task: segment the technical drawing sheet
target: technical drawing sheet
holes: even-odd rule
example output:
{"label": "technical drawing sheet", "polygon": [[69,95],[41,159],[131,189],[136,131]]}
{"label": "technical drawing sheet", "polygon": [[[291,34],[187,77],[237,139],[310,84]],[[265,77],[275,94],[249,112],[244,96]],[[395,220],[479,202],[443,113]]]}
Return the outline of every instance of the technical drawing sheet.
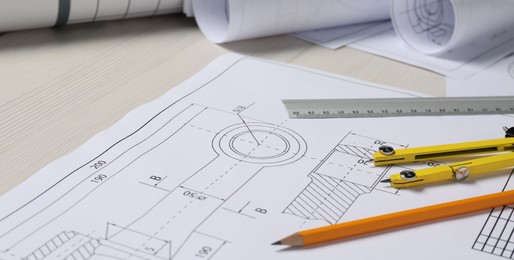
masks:
{"label": "technical drawing sheet", "polygon": [[426,0],[422,1],[416,0],[392,0],[391,5],[391,18],[398,34],[406,44],[420,52],[428,54],[443,54],[457,51],[461,49],[472,49],[476,52],[482,52],[514,38],[514,2],[509,0]]}
{"label": "technical drawing sheet", "polygon": [[501,60],[487,68],[483,71],[465,80],[455,80],[450,78],[446,78],[446,92],[447,96],[514,96],[514,54],[513,54]]}
{"label": "technical drawing sheet", "polygon": [[[490,49],[478,51],[474,48],[463,48],[456,51],[441,56],[427,55],[408,47],[404,41],[398,36],[391,22],[387,21],[348,26],[345,26],[301,32],[292,35],[294,36],[328,48],[335,49],[346,46],[364,51],[409,64],[430,70],[453,79],[466,79],[485,70],[491,65],[500,60],[514,50],[514,39],[499,43],[490,47]],[[485,42],[481,42],[482,47],[489,44]]]}
{"label": "technical drawing sheet", "polygon": [[292,36],[332,49],[337,49],[350,44],[373,36],[392,28],[390,21],[376,21],[374,22],[369,22],[350,25],[341,26],[304,31],[291,34]]}
{"label": "technical drawing sheet", "polygon": [[378,181],[405,168],[431,167],[443,163],[434,161],[400,166],[374,167],[367,161],[379,145],[386,144],[398,148],[502,137],[501,126],[513,126],[514,116],[415,117],[335,120],[331,119],[303,120],[288,118],[280,99],[309,98],[413,97],[417,94],[308,69],[231,54],[218,58],[207,67],[160,98],[133,111],[109,129],[100,133],[74,152],[52,163],[0,198],[0,259],[283,259],[365,259],[369,258],[440,259],[496,259],[513,256],[513,210],[510,206],[463,217],[341,241],[311,248],[291,249],[270,244],[299,230],[495,192],[512,188],[511,169],[472,178],[465,182],[398,190]]}
{"label": "technical drawing sheet", "polygon": [[[444,55],[435,56],[431,55],[426,55],[418,51],[409,48],[401,39],[392,28],[390,28],[372,36],[350,44],[347,46],[403,62],[430,70],[453,79],[465,79],[481,72],[491,65],[500,60],[509,54],[514,51],[514,38],[491,46],[488,50],[479,51],[473,47],[469,48],[462,48],[457,51],[450,52]],[[487,45],[486,42],[481,44]]]}
{"label": "technical drawing sheet", "polygon": [[425,1],[415,0],[393,0],[391,4],[391,13],[392,23],[384,22],[385,27],[362,27],[368,31],[364,38],[362,33],[350,33],[343,27],[337,28],[321,29],[293,34],[298,37],[318,44],[333,49],[349,45],[351,47],[424,68],[455,79],[464,79],[480,72],[492,64],[514,51],[514,2],[509,0],[429,0]]}

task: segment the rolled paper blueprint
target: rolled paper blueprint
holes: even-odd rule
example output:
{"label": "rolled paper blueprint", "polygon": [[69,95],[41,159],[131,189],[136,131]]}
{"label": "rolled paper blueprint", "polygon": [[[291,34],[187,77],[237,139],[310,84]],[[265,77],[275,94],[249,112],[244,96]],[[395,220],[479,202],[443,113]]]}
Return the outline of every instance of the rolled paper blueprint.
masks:
{"label": "rolled paper blueprint", "polygon": [[475,53],[482,49],[493,48],[514,38],[514,0],[392,0],[391,16],[396,32],[404,41],[408,45],[414,49],[423,53],[433,55],[439,55],[466,47],[474,49]]}
{"label": "rolled paper blueprint", "polygon": [[389,19],[390,0],[327,0],[323,1],[299,0],[193,0],[193,7],[198,25],[207,38],[216,43],[220,43],[252,38],[330,27]]}
{"label": "rolled paper blueprint", "polygon": [[113,20],[137,17],[158,15],[182,11],[182,0],[2,0],[0,3],[0,32],[44,27],[61,26],[74,23],[91,22],[105,20]]}

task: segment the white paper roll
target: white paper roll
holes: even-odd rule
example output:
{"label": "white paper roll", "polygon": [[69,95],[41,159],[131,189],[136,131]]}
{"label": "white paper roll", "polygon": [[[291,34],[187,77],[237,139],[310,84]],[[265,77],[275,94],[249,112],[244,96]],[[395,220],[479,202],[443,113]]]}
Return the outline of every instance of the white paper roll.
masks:
{"label": "white paper roll", "polygon": [[309,30],[372,21],[389,19],[389,0],[335,0],[323,1],[299,0],[193,0],[193,7],[198,25],[204,34],[213,42],[220,43],[265,36]]}
{"label": "white paper roll", "polygon": [[178,12],[182,12],[182,0],[22,0],[2,0],[0,3],[0,32],[46,27],[67,25],[65,24],[88,22],[104,20],[113,20]]}
{"label": "white paper roll", "polygon": [[514,37],[514,0],[393,0],[391,8],[391,16],[395,29],[400,37],[412,48],[426,54],[437,55],[449,52],[463,46],[473,44],[477,48],[487,48],[498,44]]}

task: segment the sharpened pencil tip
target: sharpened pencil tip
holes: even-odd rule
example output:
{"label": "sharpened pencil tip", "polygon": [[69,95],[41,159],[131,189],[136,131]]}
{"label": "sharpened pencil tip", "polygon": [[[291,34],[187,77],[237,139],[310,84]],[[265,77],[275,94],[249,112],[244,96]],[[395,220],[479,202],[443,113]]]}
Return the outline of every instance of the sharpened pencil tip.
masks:
{"label": "sharpened pencil tip", "polygon": [[271,244],[273,245],[282,245],[282,241],[278,241],[273,243]]}
{"label": "sharpened pencil tip", "polygon": [[392,181],[389,179],[385,179],[380,181],[382,183],[389,183]]}

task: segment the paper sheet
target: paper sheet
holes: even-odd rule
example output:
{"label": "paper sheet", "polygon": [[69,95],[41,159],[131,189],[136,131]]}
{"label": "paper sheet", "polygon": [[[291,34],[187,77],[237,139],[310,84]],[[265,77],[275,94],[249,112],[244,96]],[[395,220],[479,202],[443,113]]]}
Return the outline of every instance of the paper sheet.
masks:
{"label": "paper sheet", "polygon": [[350,0],[328,1],[294,0],[266,1],[240,0],[193,0],[193,6],[198,25],[207,38],[214,42],[218,43],[301,31],[379,20],[389,19],[389,1],[379,0],[368,0],[354,1]]}
{"label": "paper sheet", "polygon": [[395,30],[383,30],[369,31],[367,36],[350,34],[344,31],[344,27],[318,30],[311,32],[296,33],[295,36],[318,44],[333,49],[349,45],[355,48],[430,70],[455,79],[464,79],[480,72],[492,64],[500,60],[514,50],[514,2],[509,0],[476,0],[472,1],[464,0],[430,0],[426,1],[394,0],[392,4],[391,16]]}
{"label": "paper sheet", "polygon": [[447,96],[514,96],[514,55],[510,55],[510,56],[492,65],[476,75],[465,80],[458,80],[447,78],[446,81],[446,86]]}
{"label": "paper sheet", "polygon": [[26,0],[22,1],[16,0],[3,0],[1,4],[0,13],[0,32],[44,27],[61,26],[69,24],[107,20],[113,20],[155,15],[178,12],[182,11],[182,0],[58,0]]}
{"label": "paper sheet", "polygon": [[514,118],[507,116],[428,117],[329,120],[289,120],[281,102],[285,98],[399,97],[416,95],[370,83],[287,65],[227,54],[160,98],[133,111],[111,128],[100,133],[74,152],[52,163],[19,186],[0,197],[0,259],[314,259],[342,259],[398,258],[398,252],[411,259],[500,259],[494,255],[512,256],[513,239],[509,235],[514,229],[507,220],[512,217],[512,208],[499,208],[494,211],[352,239],[313,248],[292,250],[270,244],[300,230],[416,207],[500,191],[513,185],[510,180],[511,169],[470,179],[464,183],[435,185],[426,188],[396,190],[378,181],[402,169],[432,166],[442,162],[433,162],[387,167],[375,167],[365,162],[380,144],[388,144],[397,148],[500,137],[502,125],[511,126]]}
{"label": "paper sheet", "polygon": [[336,49],[380,33],[388,30],[392,27],[389,21],[379,21],[377,22],[371,22],[327,28],[305,31],[294,33],[292,35],[298,38],[332,49]]}
{"label": "paper sheet", "polygon": [[468,78],[482,71],[489,66],[500,60],[514,50],[514,39],[496,45],[485,51],[481,52],[472,48],[465,48],[455,52],[449,53],[443,56],[430,56],[408,48],[402,40],[398,37],[393,29],[391,29],[350,44],[347,46],[410,64],[416,66],[427,69],[448,77],[459,80]]}
{"label": "paper sheet", "polygon": [[[460,80],[468,78],[484,70],[514,50],[514,39],[492,46],[488,49],[482,52],[472,47],[468,48],[464,48],[442,56],[437,56],[427,55],[406,46],[400,37],[398,37],[390,22],[380,22],[368,28],[363,25],[350,26],[350,29],[345,26],[298,33],[292,35],[328,48],[336,49],[344,46],[348,46],[354,48],[430,70],[440,74],[451,78]],[[488,42],[482,42],[481,45],[488,45]],[[360,27],[367,29],[360,31]],[[355,30],[355,34],[351,29]]]}

